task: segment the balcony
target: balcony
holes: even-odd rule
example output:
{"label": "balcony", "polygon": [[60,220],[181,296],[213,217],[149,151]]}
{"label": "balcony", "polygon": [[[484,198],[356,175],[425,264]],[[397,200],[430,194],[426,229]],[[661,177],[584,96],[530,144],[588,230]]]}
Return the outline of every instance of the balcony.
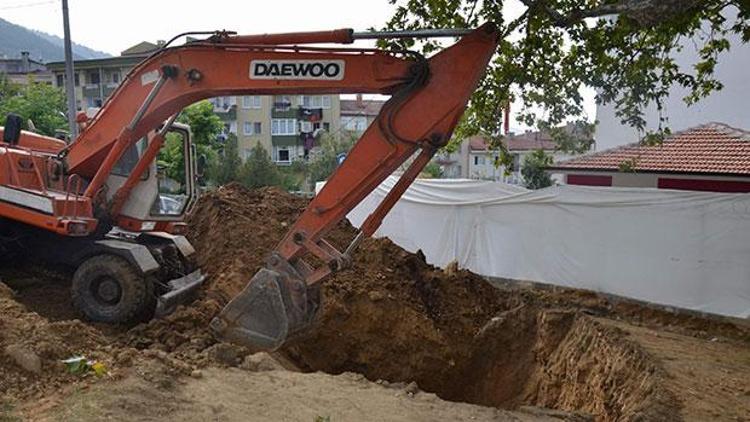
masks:
{"label": "balcony", "polygon": [[100,84],[87,84],[82,86],[82,92],[84,97],[100,97],[101,93],[100,86]]}
{"label": "balcony", "polygon": [[271,114],[272,118],[298,118],[298,112],[296,108],[290,107],[285,109],[283,108],[279,108],[273,107]]}
{"label": "balcony", "polygon": [[227,107],[214,105],[214,112],[224,121],[232,121],[236,120],[237,116],[237,105],[231,105]]}
{"label": "balcony", "polygon": [[116,90],[119,85],[119,83],[115,83],[111,82],[109,83],[105,83],[103,88],[104,98],[108,97]]}

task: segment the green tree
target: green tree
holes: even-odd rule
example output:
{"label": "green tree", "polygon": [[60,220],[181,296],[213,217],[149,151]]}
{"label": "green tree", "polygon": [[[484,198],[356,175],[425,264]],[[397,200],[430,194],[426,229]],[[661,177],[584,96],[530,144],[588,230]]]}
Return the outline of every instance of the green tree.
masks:
{"label": "green tree", "polygon": [[[543,121],[551,128],[570,118],[585,118],[580,90],[584,86],[596,89],[598,104],[613,103],[621,121],[643,131],[646,125],[642,109],[655,105],[660,117],[656,140],[667,127],[663,104],[671,86],[676,85],[688,91],[684,101],[690,105],[723,86],[713,75],[721,54],[729,50],[731,37],[736,34],[743,44],[750,41],[750,3],[746,0],[520,0],[520,3],[500,0],[389,0],[395,10],[385,29],[418,29],[436,27],[476,27],[484,22],[495,22],[500,34],[499,46],[486,74],[471,99],[468,110],[454,136],[458,141],[478,132],[490,135],[501,133],[499,111],[516,98],[523,104],[521,119],[531,126]],[[699,60],[687,68],[680,68],[673,58],[680,47],[680,40],[691,39],[699,51]],[[381,40],[380,47],[419,48],[427,54],[440,47],[437,41],[417,42],[413,39]],[[567,142],[564,148],[573,151],[582,149]]]}
{"label": "green tree", "polygon": [[220,117],[214,113],[213,106],[208,100],[204,100],[186,107],[180,114],[178,121],[189,125],[192,131],[194,144],[210,146],[217,150],[221,147],[218,140],[218,135],[222,132],[224,125]]}
{"label": "green tree", "polygon": [[219,185],[223,185],[235,181],[239,181],[242,162],[239,154],[237,137],[233,134],[229,134],[225,142],[223,152],[214,163],[211,179],[215,181]]}
{"label": "green tree", "polygon": [[8,81],[0,74],[0,116],[4,117],[9,113],[14,113],[19,115],[23,118],[24,128],[28,130],[28,120],[32,121],[37,132],[52,137],[57,129],[65,128],[67,124],[65,114],[66,108],[65,97],[61,89],[49,85],[31,82],[26,85],[18,85]]}
{"label": "green tree", "polygon": [[426,175],[430,178],[438,178],[442,177],[442,171],[441,166],[434,162],[431,162],[426,165],[422,171],[422,173]]}
{"label": "green tree", "polygon": [[[196,148],[196,157],[204,157],[206,164],[205,175],[201,180],[204,184],[208,180],[222,184],[224,179],[218,180],[226,175],[226,170],[222,169],[219,153],[222,147],[217,138],[224,126],[220,118],[214,113],[212,104],[208,101],[201,101],[184,108],[177,120],[190,126],[192,135],[192,141]],[[182,138],[173,133],[168,133],[158,158],[160,166],[165,168],[167,176],[175,180],[184,180],[184,156]],[[236,153],[236,137],[234,137],[234,147]]]}
{"label": "green tree", "polygon": [[550,176],[546,171],[546,168],[552,164],[553,160],[552,156],[546,154],[543,149],[537,149],[525,157],[522,164],[521,170],[524,186],[529,189],[539,189],[551,186],[553,182]]}
{"label": "green tree", "polygon": [[242,166],[239,178],[242,184],[250,188],[257,188],[267,186],[280,186],[282,183],[282,176],[277,167],[270,157],[266,149],[258,142],[255,147],[252,148],[250,156]]}
{"label": "green tree", "polygon": [[18,94],[21,88],[21,86],[9,80],[5,74],[0,74],[0,103],[9,97],[14,96]]}
{"label": "green tree", "polygon": [[321,181],[325,181],[335,170],[338,166],[338,158],[339,154],[348,152],[357,140],[354,136],[342,133],[338,136],[327,134],[322,135],[320,146],[320,150],[310,161],[308,165],[308,178],[312,184]]}

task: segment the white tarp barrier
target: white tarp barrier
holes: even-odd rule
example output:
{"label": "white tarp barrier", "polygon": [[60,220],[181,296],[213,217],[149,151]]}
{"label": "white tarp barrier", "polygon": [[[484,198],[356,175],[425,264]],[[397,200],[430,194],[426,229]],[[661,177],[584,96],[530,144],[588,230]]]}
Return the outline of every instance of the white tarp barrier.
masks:
{"label": "white tarp barrier", "polygon": [[[726,194],[652,189],[564,186],[533,191],[493,182],[458,180],[417,180],[386,218],[376,235],[388,237],[403,248],[413,252],[421,248],[429,263],[443,267],[455,259],[461,267],[482,275],[539,282],[592,290],[666,305],[731,316],[750,317],[750,194]],[[347,216],[355,226],[361,224],[397,180],[392,176]]]}

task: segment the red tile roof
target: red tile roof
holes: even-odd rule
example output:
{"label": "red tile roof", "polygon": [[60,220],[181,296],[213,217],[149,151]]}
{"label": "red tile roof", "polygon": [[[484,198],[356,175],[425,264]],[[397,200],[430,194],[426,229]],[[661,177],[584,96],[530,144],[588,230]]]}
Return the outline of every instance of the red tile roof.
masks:
{"label": "red tile roof", "polygon": [[[510,136],[502,141],[510,151],[525,151],[541,149],[548,151],[554,151],[558,144],[550,138],[540,134],[540,132],[528,132],[522,134]],[[487,150],[488,141],[483,137],[479,135],[468,138],[470,151],[483,151]]]}
{"label": "red tile roof", "polygon": [[382,100],[371,100],[366,99],[362,100],[340,100],[340,114],[345,115],[377,116],[385,102]]}
{"label": "red tile roof", "polygon": [[633,171],[652,172],[705,173],[741,175],[750,175],[750,132],[733,128],[721,123],[709,123],[674,134],[659,145],[650,146],[634,143],[561,162],[550,168],[554,170],[604,170],[619,171],[622,164],[628,165]]}

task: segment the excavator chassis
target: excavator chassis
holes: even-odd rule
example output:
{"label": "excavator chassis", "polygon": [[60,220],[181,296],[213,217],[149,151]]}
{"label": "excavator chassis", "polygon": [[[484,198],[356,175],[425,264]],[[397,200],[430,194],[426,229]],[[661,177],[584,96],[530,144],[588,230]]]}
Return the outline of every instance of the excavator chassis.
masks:
{"label": "excavator chassis", "polygon": [[[114,230],[102,238],[87,238],[65,237],[29,226],[13,224],[13,244],[5,245],[5,249],[19,252],[16,256],[28,260],[30,264],[40,264],[62,270],[73,275],[71,291],[74,305],[90,320],[111,323],[130,323],[144,321],[153,317],[162,317],[172,313],[177,306],[190,301],[205,279],[205,275],[194,264],[194,249],[185,237],[158,232],[136,234]],[[123,312],[122,307],[129,307],[129,312]],[[127,301],[139,303],[123,303]]]}

